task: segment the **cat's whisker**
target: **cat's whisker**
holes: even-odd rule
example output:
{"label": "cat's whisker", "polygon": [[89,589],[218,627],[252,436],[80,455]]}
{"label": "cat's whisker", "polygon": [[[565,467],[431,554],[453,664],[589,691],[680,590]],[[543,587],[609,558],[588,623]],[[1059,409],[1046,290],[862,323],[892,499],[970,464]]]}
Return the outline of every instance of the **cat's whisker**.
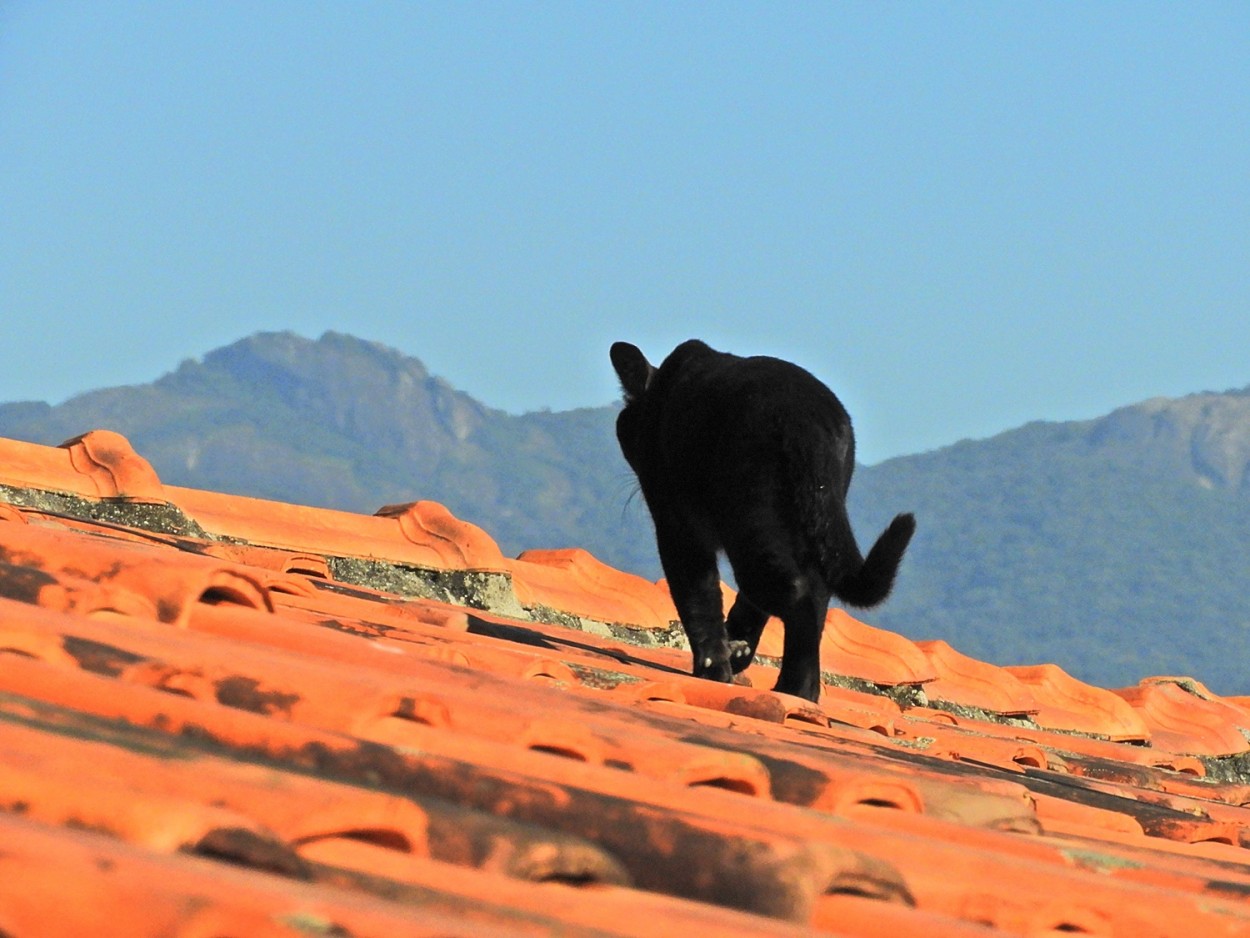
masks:
{"label": "cat's whisker", "polygon": [[636,496],[640,494],[641,490],[640,486],[633,474],[629,472],[628,476],[624,474],[617,480],[618,497],[623,492],[625,496],[621,512],[621,521],[625,521],[629,510]]}

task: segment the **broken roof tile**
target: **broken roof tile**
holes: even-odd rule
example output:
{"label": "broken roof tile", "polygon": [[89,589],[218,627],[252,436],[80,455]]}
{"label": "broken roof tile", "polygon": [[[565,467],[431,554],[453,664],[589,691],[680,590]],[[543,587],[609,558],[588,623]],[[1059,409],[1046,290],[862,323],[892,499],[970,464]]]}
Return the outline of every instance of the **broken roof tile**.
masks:
{"label": "broken roof tile", "polygon": [[942,640],[916,642],[937,674],[937,679],[926,685],[926,694],[930,699],[1007,716],[1024,716],[1037,713],[1040,705],[1027,685],[1008,670],[963,655]]}
{"label": "broken roof tile", "polygon": [[586,618],[601,623],[620,623],[647,629],[668,629],[678,617],[666,590],[640,577],[622,572],[607,566],[582,549],[558,550],[530,550],[522,552],[510,566],[517,598],[525,608],[542,607]]}
{"label": "broken roof tile", "polygon": [[1073,678],[1056,664],[1043,664],[1027,666],[1011,666],[1005,669],[1027,685],[1040,705],[1033,718],[1043,727],[1086,733],[1122,742],[1147,740],[1150,736],[1149,730],[1140,716],[1121,698],[1109,691],[1091,686]]}
{"label": "broken roof tile", "polygon": [[920,934],[958,938],[980,934],[1235,935],[1250,933],[1250,787],[1247,700],[1218,697],[1193,679],[1153,678],[1114,693],[1076,681],[1052,665],[1002,669],[965,657],[941,641],[918,644],[831,610],[821,656],[827,684],[819,704],[775,693],[779,624],[769,623],[757,660],[731,685],[693,679],[667,591],[574,549],[502,557],[490,534],[425,500],[364,516],[166,486],[122,436],[95,430],[56,449],[0,439],[0,875],[0,932],[16,935],[453,935]]}
{"label": "broken roof tile", "polygon": [[1135,687],[1115,690],[1116,694],[1134,707],[1150,730],[1152,744],[1157,748],[1206,756],[1232,756],[1250,751],[1250,743],[1241,727],[1250,728],[1250,714],[1238,707],[1219,700],[1209,693],[1204,696],[1187,689],[1180,681],[1153,679],[1141,682]]}

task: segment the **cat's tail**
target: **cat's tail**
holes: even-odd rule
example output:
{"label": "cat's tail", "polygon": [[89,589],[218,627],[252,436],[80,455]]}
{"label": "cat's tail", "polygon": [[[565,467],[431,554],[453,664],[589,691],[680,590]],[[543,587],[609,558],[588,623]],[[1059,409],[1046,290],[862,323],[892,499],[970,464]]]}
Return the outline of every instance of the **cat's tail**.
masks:
{"label": "cat's tail", "polygon": [[894,518],[886,529],[879,537],[858,569],[847,573],[831,586],[832,591],[840,600],[848,605],[863,608],[874,606],[885,600],[891,591],[899,564],[915,530],[915,517],[909,513],[901,513]]}

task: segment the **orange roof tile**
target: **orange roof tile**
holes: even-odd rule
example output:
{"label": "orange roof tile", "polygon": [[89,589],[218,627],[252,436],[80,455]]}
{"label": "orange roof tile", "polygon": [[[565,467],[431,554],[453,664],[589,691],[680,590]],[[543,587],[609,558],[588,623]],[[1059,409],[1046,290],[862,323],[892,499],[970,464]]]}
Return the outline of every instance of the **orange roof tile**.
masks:
{"label": "orange roof tile", "polygon": [[241,935],[802,935],[1227,935],[1250,935],[1250,711],[1244,698],[1220,698],[1191,678],[1155,677],[1113,692],[1081,683],[1053,665],[1000,668],[966,657],[942,641],[915,643],[831,609],[821,653],[826,685],[819,704],[771,692],[780,646],[777,622],[766,629],[758,660],[732,685],[695,680],[666,588],[610,568],[577,548],[504,557],[488,534],[428,500],[384,508],[371,517],[167,486],[123,436],[96,430],[55,449],[0,439],[0,935]]}

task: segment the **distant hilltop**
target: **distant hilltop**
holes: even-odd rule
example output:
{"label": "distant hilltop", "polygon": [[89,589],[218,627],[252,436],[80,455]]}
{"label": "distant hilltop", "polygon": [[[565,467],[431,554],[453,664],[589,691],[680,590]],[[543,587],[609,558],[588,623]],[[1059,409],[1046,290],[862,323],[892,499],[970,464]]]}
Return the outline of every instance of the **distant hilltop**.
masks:
{"label": "distant hilltop", "polygon": [[1090,435],[1093,442],[1109,449],[1118,449],[1126,455],[1134,451],[1147,460],[1162,464],[1170,461],[1180,474],[1190,472],[1196,482],[1205,486],[1243,489],[1250,485],[1246,467],[1250,464],[1250,388],[1220,393],[1198,393],[1177,399],[1157,398],[1117,410],[1094,423]]}

